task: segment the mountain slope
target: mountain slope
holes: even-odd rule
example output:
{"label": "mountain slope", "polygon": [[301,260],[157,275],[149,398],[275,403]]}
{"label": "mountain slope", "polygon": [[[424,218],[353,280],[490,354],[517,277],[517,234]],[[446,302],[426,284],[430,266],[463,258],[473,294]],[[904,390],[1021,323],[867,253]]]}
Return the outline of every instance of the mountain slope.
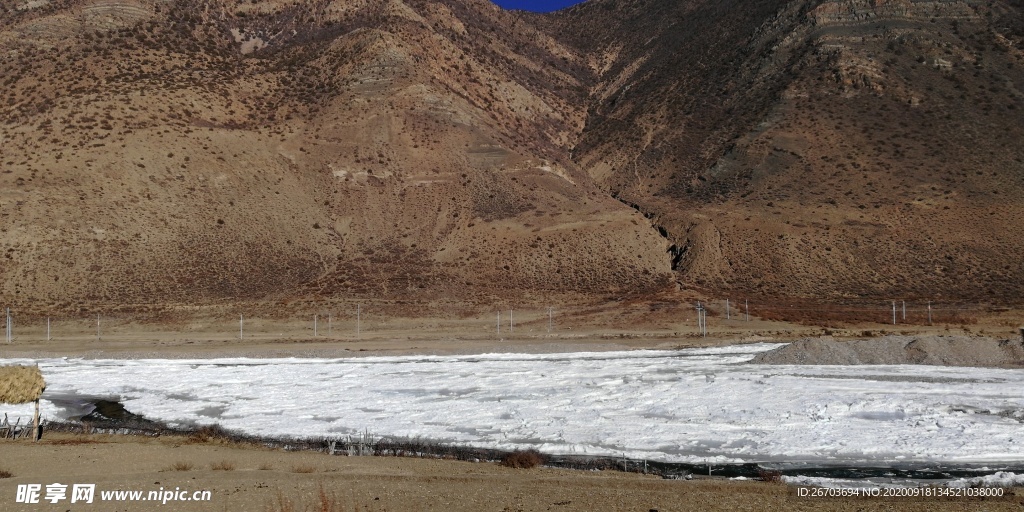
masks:
{"label": "mountain slope", "polygon": [[1024,276],[1023,241],[1013,235],[1024,222],[1024,146],[1018,144],[1024,134],[1024,20],[1020,2],[692,2],[595,0],[553,16],[565,42],[591,56],[594,72],[587,125],[572,156],[605,190],[653,217],[674,245],[675,266],[684,284],[773,296],[990,298],[1017,301]]}
{"label": "mountain slope", "polygon": [[669,281],[664,242],[641,216],[604,195],[563,156],[583,121],[577,105],[583,92],[559,43],[517,23],[514,16],[483,2],[238,2],[101,0],[26,4],[3,14],[2,50],[17,57],[2,62],[6,96],[0,118],[5,150],[0,177],[1,289],[8,300],[70,305],[85,302],[182,302],[291,297],[448,297],[469,301],[560,292],[598,293],[660,289]]}

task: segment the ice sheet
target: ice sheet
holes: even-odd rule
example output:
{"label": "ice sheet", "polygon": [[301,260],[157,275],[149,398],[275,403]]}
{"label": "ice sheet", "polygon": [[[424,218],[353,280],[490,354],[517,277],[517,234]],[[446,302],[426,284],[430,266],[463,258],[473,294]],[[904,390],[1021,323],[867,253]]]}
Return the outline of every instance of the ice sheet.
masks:
{"label": "ice sheet", "polygon": [[[813,461],[862,463],[908,462],[918,460],[952,462],[1023,461],[1024,371],[922,366],[776,366],[747,364],[752,355],[779,345],[757,344],[694,350],[456,356],[377,357],[345,359],[279,359],[113,360],[53,359],[39,361],[48,384],[47,397],[82,395],[118,399],[132,412],[171,423],[211,424],[255,434],[274,436],[340,436],[367,430],[378,435],[428,438],[440,441],[506,449],[533,447],[546,452],[621,456],[670,462]],[[66,417],[74,413],[46,400],[42,401],[45,416]],[[30,416],[30,406],[0,405],[0,413]],[[33,361],[4,360],[1,364]]]}

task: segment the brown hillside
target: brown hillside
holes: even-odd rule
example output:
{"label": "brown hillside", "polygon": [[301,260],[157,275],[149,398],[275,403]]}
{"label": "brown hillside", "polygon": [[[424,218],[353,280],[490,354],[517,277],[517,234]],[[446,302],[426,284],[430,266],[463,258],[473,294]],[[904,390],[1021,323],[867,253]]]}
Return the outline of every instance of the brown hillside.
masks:
{"label": "brown hillside", "polygon": [[1024,14],[1019,1],[973,2],[695,2],[594,0],[554,16],[565,41],[589,53],[594,74],[587,126],[572,156],[605,190],[652,216],[675,246],[675,266],[684,282],[711,289],[728,289],[779,296],[986,298],[1019,301],[1024,274],[1024,240],[1015,235],[1024,223],[1024,76]]}
{"label": "brown hillside", "polygon": [[571,293],[597,299],[670,290],[673,281],[702,290],[770,296],[1020,300],[1024,275],[1024,240],[1013,236],[1024,223],[1024,11],[1019,0],[952,2],[594,0],[552,15],[505,12],[486,0],[14,0],[0,10],[0,302],[72,309],[94,304],[189,303],[329,298],[438,299],[480,303]]}
{"label": "brown hillside", "polygon": [[3,92],[0,133],[4,148],[0,178],[0,291],[7,301],[71,305],[81,303],[194,302],[285,297],[478,298],[566,291],[593,293],[662,289],[670,280],[665,243],[643,217],[604,194],[564,156],[583,124],[583,90],[570,50],[487,2],[305,2],[80,0],[59,2],[25,2],[0,14]]}

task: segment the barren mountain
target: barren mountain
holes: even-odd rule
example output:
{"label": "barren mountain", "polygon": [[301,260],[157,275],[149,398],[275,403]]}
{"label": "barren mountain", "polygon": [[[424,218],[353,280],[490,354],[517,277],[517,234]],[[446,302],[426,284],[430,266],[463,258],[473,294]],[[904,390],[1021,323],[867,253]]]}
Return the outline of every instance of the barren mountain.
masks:
{"label": "barren mountain", "polygon": [[741,291],[764,296],[987,297],[1018,300],[1024,273],[1024,241],[1011,237],[1024,222],[1024,53],[1021,2],[843,2],[594,0],[550,16],[503,11],[485,0],[444,1],[18,0],[0,5],[0,295],[4,302],[70,307],[93,303],[209,302],[302,297],[365,297],[484,302],[570,292],[590,296],[667,291],[674,286]]}
{"label": "barren mountain", "polygon": [[75,303],[199,302],[237,298],[344,297],[492,299],[564,291],[591,293],[660,289],[671,282],[665,242],[643,217],[602,192],[566,157],[585,120],[580,106],[586,94],[567,48],[486,1],[428,2],[308,2],[78,0],[61,2],[23,2],[2,12],[0,42],[4,98],[0,118],[3,147],[0,205],[2,295],[24,302]]}
{"label": "barren mountain", "polygon": [[1024,279],[1024,240],[1016,235],[1024,224],[1024,18],[1020,2],[900,1],[691,2],[594,0],[556,15],[549,23],[564,41],[588,54],[593,72],[587,123],[572,157],[605,190],[649,215],[675,246],[673,266],[682,281],[715,290],[729,289],[768,296],[972,298],[1018,301]]}

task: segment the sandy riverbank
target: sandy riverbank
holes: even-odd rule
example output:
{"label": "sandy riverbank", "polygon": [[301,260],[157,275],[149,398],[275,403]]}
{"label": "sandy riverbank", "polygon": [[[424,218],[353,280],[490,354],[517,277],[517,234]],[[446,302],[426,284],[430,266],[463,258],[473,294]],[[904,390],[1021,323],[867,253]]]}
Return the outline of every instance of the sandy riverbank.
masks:
{"label": "sandy riverbank", "polygon": [[[289,452],[242,444],[168,436],[153,438],[129,436],[52,434],[37,444],[26,441],[0,441],[0,468],[14,475],[0,480],[0,507],[4,510],[170,510],[193,511],[257,510],[313,510],[320,487],[338,503],[337,510],[399,511],[418,510],[474,511],[709,510],[879,510],[967,510],[1020,510],[1024,494],[1019,488],[1000,499],[826,499],[798,498],[790,486],[760,482],[713,479],[667,480],[651,476],[613,471],[589,472],[545,468],[511,469],[489,462],[467,462],[395,457],[350,457],[307,452]],[[96,502],[78,509],[67,502],[24,505],[14,503],[18,484],[96,483],[97,492],[115,490],[209,490],[210,502],[174,502],[159,507],[147,502]]]}

